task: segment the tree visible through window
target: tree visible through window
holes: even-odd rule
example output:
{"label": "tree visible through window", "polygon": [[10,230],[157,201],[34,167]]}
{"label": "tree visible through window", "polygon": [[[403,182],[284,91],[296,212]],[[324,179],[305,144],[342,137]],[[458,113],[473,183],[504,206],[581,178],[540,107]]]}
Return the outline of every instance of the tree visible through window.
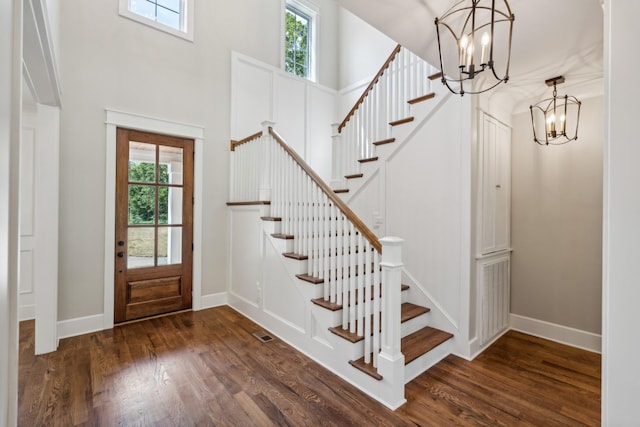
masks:
{"label": "tree visible through window", "polygon": [[182,24],[181,13],[182,9],[181,4],[181,0],[130,0],[129,9],[132,12],[164,25],[168,26],[177,30],[182,30]]}
{"label": "tree visible through window", "polygon": [[310,78],[310,59],[311,54],[310,50],[311,18],[291,5],[287,5],[285,17],[285,71],[289,72],[303,78]]}

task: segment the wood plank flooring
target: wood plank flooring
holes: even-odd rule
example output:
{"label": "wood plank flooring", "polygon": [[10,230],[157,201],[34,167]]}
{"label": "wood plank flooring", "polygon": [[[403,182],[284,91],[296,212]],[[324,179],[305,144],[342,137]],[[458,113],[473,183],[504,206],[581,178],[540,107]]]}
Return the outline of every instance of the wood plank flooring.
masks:
{"label": "wood plank flooring", "polygon": [[307,426],[325,425],[396,426],[504,425],[555,426],[600,425],[600,356],[519,333],[509,332],[472,363],[451,355],[407,385],[407,403],[395,412],[389,410],[278,339],[263,344],[250,334],[262,329],[227,306],[196,312],[186,312],[124,325],[114,329],[62,340],[58,352],[33,357],[34,322],[22,322],[20,329],[19,426],[272,426],[276,425]]}

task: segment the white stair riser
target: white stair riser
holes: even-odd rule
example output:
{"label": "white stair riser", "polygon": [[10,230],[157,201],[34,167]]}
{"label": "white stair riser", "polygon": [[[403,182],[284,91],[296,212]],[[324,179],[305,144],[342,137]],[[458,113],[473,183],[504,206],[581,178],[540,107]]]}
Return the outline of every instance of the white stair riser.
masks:
{"label": "white stair riser", "polygon": [[452,339],[446,341],[420,357],[405,366],[405,384],[409,382],[425,371],[439,362],[451,353],[451,347]]}
{"label": "white stair riser", "polygon": [[429,312],[421,315],[402,323],[401,326],[401,336],[405,337],[413,333],[418,331],[426,326],[429,326],[430,317],[429,316]]}

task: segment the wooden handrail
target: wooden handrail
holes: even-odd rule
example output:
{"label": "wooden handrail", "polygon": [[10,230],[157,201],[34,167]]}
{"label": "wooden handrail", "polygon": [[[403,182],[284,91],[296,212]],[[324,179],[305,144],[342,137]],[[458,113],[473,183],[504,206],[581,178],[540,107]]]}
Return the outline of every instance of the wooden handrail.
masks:
{"label": "wooden handrail", "polygon": [[358,100],[346,116],[338,128],[338,132],[341,132],[342,130],[364,101],[368,94],[372,89],[389,66],[401,49],[401,45],[399,43],[392,52],[384,64],[372,80]]}
{"label": "wooden handrail", "polygon": [[338,209],[340,209],[347,219],[353,223],[355,227],[371,244],[379,253],[382,253],[382,246],[377,237],[348,206],[324,181],[293,149],[289,147],[279,134],[271,127],[269,127],[269,133],[281,146],[298,164],[322,190]]}
{"label": "wooden handrail", "polygon": [[235,148],[240,145],[244,144],[255,139],[259,138],[263,136],[263,132],[261,131],[238,141],[234,140],[230,140],[230,150],[235,152]]}

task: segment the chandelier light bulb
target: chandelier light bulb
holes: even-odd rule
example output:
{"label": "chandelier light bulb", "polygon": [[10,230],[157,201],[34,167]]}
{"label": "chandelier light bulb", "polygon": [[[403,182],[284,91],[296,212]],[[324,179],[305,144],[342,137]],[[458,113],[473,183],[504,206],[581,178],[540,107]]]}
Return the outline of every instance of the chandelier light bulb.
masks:
{"label": "chandelier light bulb", "polygon": [[486,54],[487,46],[489,45],[490,41],[490,35],[486,32],[482,35],[481,42],[482,49],[481,52],[481,65],[486,65],[487,61],[486,60]]}

